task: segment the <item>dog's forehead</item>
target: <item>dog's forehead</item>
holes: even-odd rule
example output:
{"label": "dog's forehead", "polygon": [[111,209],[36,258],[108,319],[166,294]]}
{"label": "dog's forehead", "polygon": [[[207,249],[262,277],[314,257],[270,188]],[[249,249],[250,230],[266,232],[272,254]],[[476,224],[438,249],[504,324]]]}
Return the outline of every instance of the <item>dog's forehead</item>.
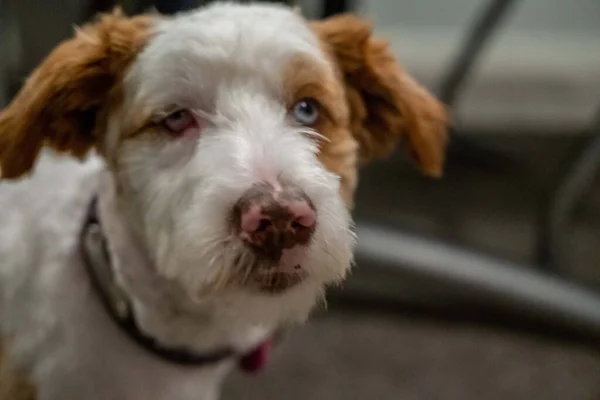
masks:
{"label": "dog's forehead", "polygon": [[185,96],[196,91],[210,92],[221,83],[237,79],[252,79],[257,85],[263,80],[274,86],[282,78],[289,62],[299,56],[321,64],[327,63],[318,38],[311,30],[305,19],[289,8],[275,5],[246,5],[222,3],[158,22],[154,34],[132,67],[127,80],[127,85],[137,99],[152,97],[156,101],[156,93],[161,92],[165,98],[176,96]]}

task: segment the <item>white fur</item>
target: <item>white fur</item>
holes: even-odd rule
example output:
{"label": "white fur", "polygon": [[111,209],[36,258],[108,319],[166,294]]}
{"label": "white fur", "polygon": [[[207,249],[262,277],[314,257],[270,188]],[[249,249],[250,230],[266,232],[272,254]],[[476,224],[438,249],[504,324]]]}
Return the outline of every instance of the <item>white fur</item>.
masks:
{"label": "white fur", "polygon": [[[111,115],[107,131],[108,167],[95,155],[80,167],[72,161],[43,157],[33,177],[17,184],[0,184],[0,329],[9,340],[12,359],[30,372],[41,400],[103,399],[216,399],[220,382],[234,363],[229,361],[208,368],[188,369],[167,364],[141,351],[113,325],[90,288],[77,248],[78,234],[89,199],[94,192],[101,193],[100,211],[119,283],[132,299],[136,316],[143,330],[166,345],[183,345],[205,352],[220,346],[232,346],[240,351],[248,350],[281,324],[303,321],[323,295],[324,286],[341,281],[350,265],[354,241],[350,216],[339,195],[339,178],[328,172],[318,160],[315,133],[295,125],[287,114],[282,74],[293,57],[301,55],[327,66],[318,42],[301,17],[289,9],[275,6],[221,4],[159,22],[153,37],[132,66],[125,80],[125,104]],[[299,186],[309,196],[317,211],[317,227],[304,266],[309,278],[279,295],[268,295],[223,283],[227,277],[240,272],[233,269],[232,257],[244,246],[227,225],[232,206],[253,183],[266,182]],[[119,138],[132,113],[164,113],[175,106],[191,109],[202,129],[178,140],[146,135],[120,142]]]}

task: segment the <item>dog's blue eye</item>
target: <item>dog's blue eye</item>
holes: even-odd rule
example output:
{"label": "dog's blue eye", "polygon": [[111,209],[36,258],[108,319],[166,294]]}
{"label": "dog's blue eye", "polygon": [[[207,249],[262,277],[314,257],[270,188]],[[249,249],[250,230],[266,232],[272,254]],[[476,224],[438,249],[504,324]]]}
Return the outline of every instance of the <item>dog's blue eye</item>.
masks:
{"label": "dog's blue eye", "polygon": [[309,98],[306,98],[301,100],[294,105],[292,109],[292,115],[295,120],[299,123],[306,126],[310,126],[314,125],[317,121],[319,117],[319,105],[317,101]]}

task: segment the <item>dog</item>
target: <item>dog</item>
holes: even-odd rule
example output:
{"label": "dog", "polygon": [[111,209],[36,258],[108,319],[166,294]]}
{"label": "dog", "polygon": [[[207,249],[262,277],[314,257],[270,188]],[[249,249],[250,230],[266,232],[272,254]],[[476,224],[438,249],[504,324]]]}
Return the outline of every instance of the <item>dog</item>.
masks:
{"label": "dog", "polygon": [[373,36],[369,22],[358,16],[343,15],[310,22],[295,10],[282,5],[217,3],[170,17],[152,13],[129,17],[118,10],[98,17],[55,48],[25,82],[19,93],[0,115],[0,400],[139,399],[217,399],[224,378],[237,365],[251,372],[262,369],[278,331],[306,320],[311,310],[324,301],[325,288],[342,282],[353,262],[354,233],[351,215],[359,168],[371,160],[389,155],[400,142],[423,174],[437,178],[443,171],[447,118],[444,106],[401,67],[384,41]]}

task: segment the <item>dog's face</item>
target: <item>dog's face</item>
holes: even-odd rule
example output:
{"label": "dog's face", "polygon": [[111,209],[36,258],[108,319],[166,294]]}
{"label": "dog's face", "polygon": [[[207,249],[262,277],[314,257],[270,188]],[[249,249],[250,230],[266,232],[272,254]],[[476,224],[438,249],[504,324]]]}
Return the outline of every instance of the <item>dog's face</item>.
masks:
{"label": "dog's face", "polygon": [[435,177],[441,173],[445,140],[445,112],[438,102],[401,70],[383,43],[372,37],[368,24],[348,15],[310,24],[294,11],[280,6],[220,4],[172,18],[149,16],[130,18],[115,14],[104,17],[58,47],[34,73],[12,104],[0,114],[0,163],[3,178],[17,178],[30,170],[43,144],[80,157],[93,147],[103,156],[115,178],[120,201],[160,275],[178,283],[192,300],[229,294],[248,303],[272,301],[283,310],[292,302],[299,308],[288,313],[301,316],[307,313],[325,285],[340,281],[351,264],[353,241],[350,212],[359,163],[389,153],[401,139],[424,172]]}
{"label": "dog's face", "polygon": [[107,131],[107,154],[122,186],[124,198],[137,210],[144,235],[155,258],[154,262],[164,275],[181,281],[190,291],[202,296],[225,289],[253,291],[262,294],[282,294],[299,285],[320,288],[321,284],[339,281],[344,275],[351,259],[353,241],[349,214],[340,194],[340,179],[319,160],[319,148],[330,139],[327,131],[319,128],[327,118],[348,118],[344,98],[333,67],[321,49],[319,40],[301,18],[287,9],[259,6],[220,5],[192,14],[158,22],[154,35],[131,66],[124,80],[124,101],[119,115],[114,115],[114,129]]}

